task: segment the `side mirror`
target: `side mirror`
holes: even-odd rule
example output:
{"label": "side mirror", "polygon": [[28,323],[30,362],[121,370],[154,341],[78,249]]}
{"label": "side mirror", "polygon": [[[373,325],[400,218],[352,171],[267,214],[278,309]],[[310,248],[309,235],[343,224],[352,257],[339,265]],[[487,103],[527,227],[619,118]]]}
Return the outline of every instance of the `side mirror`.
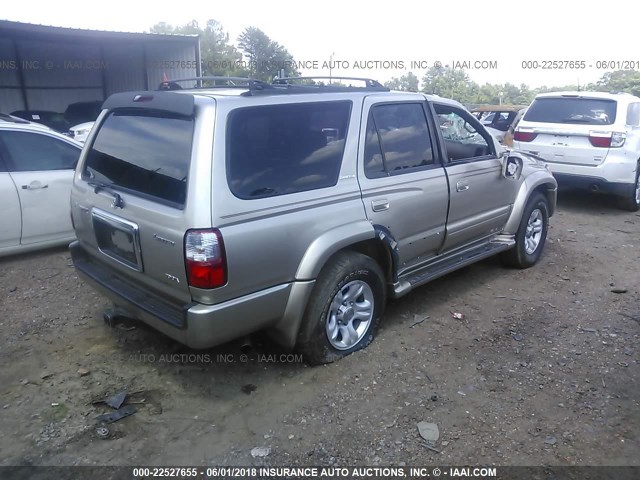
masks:
{"label": "side mirror", "polygon": [[503,168],[502,169],[502,176],[507,179],[517,181],[520,177],[522,172],[523,166],[523,162],[521,158],[515,156],[505,155],[502,159]]}

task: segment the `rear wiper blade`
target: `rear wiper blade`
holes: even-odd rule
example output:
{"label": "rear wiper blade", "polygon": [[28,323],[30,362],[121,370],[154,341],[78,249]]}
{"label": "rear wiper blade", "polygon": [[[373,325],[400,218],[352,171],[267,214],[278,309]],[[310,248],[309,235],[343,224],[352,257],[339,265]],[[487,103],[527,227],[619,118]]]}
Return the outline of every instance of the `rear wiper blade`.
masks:
{"label": "rear wiper blade", "polygon": [[124,202],[120,194],[115,191],[113,184],[107,184],[102,182],[96,181],[87,181],[88,185],[94,187],[94,193],[96,194],[103,190],[107,190],[113,195],[114,199],[112,203],[113,208],[124,208]]}
{"label": "rear wiper blade", "polygon": [[594,119],[590,118],[566,118],[562,120],[562,123],[590,123],[594,121]]}
{"label": "rear wiper blade", "polygon": [[112,189],[112,185],[97,181],[87,181],[88,185],[94,187],[94,193],[97,193],[96,194],[100,191],[104,189]]}

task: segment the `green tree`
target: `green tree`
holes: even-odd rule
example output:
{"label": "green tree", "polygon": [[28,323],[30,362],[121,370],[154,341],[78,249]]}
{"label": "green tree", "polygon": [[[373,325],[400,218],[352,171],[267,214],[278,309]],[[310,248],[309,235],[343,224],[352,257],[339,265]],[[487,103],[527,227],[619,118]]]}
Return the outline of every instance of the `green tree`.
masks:
{"label": "green tree", "polygon": [[422,91],[429,94],[432,94],[456,100],[462,103],[473,103],[478,94],[479,88],[475,82],[471,81],[468,75],[464,70],[456,69],[447,66],[435,67],[435,66],[428,69],[422,80],[423,86]]}
{"label": "green tree", "polygon": [[207,76],[211,75],[218,76],[246,76],[248,72],[243,68],[242,53],[234,46],[229,43],[229,35],[223,29],[222,24],[211,18],[202,29],[195,19],[183,26],[173,26],[164,22],[159,23],[150,28],[151,33],[192,35],[197,34],[200,38],[200,44],[202,75]]}
{"label": "green tree", "polygon": [[572,85],[556,86],[549,87],[545,86],[539,87],[533,90],[533,93],[536,95],[540,93],[554,92],[563,91],[579,91],[590,90],[590,88],[586,88],[585,86],[580,87],[577,85],[570,84]]}
{"label": "green tree", "polygon": [[409,72],[405,75],[402,75],[400,78],[394,77],[383,85],[392,90],[409,91],[414,92],[418,92],[419,88],[419,80],[417,76],[411,72]]}
{"label": "green tree", "polygon": [[284,69],[284,76],[299,76],[293,57],[283,46],[272,40],[261,30],[255,27],[247,27],[238,38],[238,44],[245,57],[248,69],[252,77],[258,79],[266,81],[271,81],[274,77],[279,76]]}
{"label": "green tree", "polygon": [[605,73],[596,84],[595,87],[598,91],[617,91],[629,93],[638,96],[640,95],[640,71],[628,70],[617,70],[617,71]]}

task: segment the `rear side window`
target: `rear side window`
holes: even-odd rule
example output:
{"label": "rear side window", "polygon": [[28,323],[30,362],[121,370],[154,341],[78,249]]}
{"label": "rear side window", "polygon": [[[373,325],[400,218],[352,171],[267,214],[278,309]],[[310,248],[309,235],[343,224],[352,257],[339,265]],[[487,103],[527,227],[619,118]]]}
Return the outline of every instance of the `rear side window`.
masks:
{"label": "rear side window", "polygon": [[338,101],[297,104],[274,105],[242,108],[232,112],[229,118],[227,142],[227,178],[232,193],[241,199],[254,199],[305,191],[332,186],[337,183],[344,151],[351,106],[351,101]]}
{"label": "rear side window", "polygon": [[368,178],[376,178],[382,176],[403,173],[434,164],[434,159],[429,130],[422,104],[416,103],[406,104],[387,104],[374,106],[368,120],[364,162],[365,174]]}
{"label": "rear side window", "polygon": [[539,98],[534,101],[527,111],[524,117],[525,121],[549,123],[576,124],[599,125],[609,125],[615,123],[617,102],[613,100],[609,100],[589,98]]}
{"label": "rear side window", "polygon": [[69,144],[61,140],[42,134],[26,132],[17,132],[5,131],[0,134],[0,138],[8,154],[6,158],[9,170],[13,172],[64,170],[70,170],[75,168],[80,154],[80,148]]}
{"label": "rear side window", "polygon": [[631,103],[628,107],[627,115],[626,124],[632,126],[640,126],[640,103]]}
{"label": "rear side window", "polygon": [[193,132],[193,119],[185,117],[150,111],[132,110],[111,112],[101,126],[87,156],[83,173],[84,179],[135,193],[145,197],[149,197],[172,206],[183,208],[186,197],[186,187],[190,161]]}

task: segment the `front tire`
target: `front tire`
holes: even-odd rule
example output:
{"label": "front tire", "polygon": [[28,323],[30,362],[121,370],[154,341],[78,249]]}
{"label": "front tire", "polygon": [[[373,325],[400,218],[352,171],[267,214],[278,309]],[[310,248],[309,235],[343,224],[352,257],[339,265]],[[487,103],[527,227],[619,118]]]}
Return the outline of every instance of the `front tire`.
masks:
{"label": "front tire", "polygon": [[515,247],[503,253],[502,256],[503,261],[506,265],[522,269],[531,267],[538,262],[545,244],[547,235],[548,228],[549,212],[548,201],[544,195],[540,193],[535,193],[529,200],[524,210],[522,218],[517,232],[515,238],[516,243]]}
{"label": "front tire", "polygon": [[356,252],[340,252],[323,269],[318,278],[304,316],[298,341],[298,347],[308,363],[314,365],[330,363],[369,345],[374,338],[385,304],[386,296],[384,275],[379,265],[372,258]]}
{"label": "front tire", "polygon": [[636,170],[635,187],[629,194],[628,196],[619,198],[619,207],[624,210],[632,212],[637,212],[640,208],[640,163]]}

